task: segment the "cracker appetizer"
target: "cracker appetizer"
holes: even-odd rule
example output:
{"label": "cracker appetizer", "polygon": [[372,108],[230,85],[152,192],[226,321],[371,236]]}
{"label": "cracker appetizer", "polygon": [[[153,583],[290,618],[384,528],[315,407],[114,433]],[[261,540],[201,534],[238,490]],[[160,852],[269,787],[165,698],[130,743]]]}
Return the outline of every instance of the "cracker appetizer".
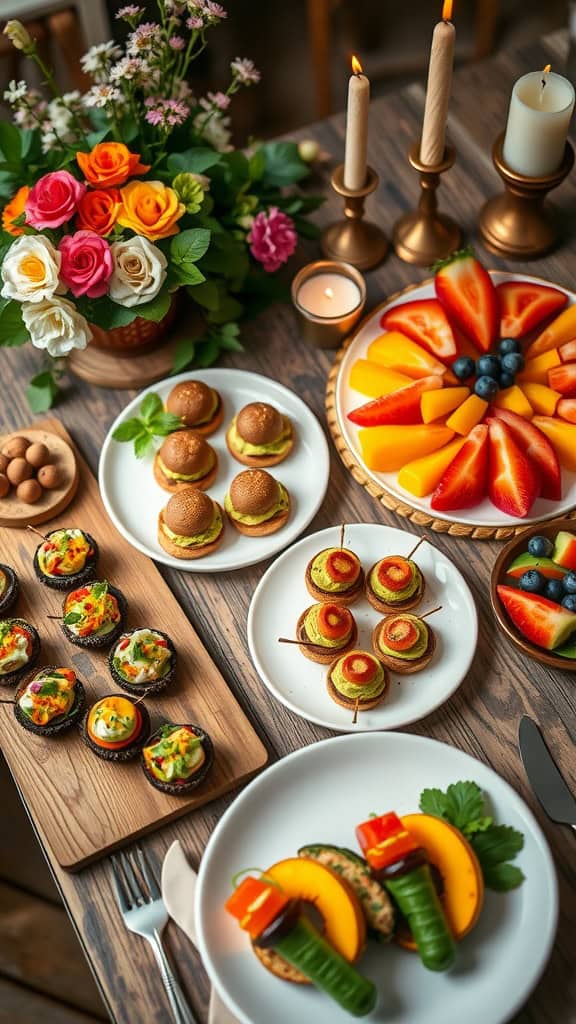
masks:
{"label": "cracker appetizer", "polygon": [[160,512],[158,524],[158,540],[163,549],[175,558],[182,559],[194,559],[206,556],[219,548],[224,538],[224,523],[222,510],[219,504],[202,491],[188,487],[171,497],[166,507]]}
{"label": "cracker appetizer", "polygon": [[136,704],[133,698],[120,694],[112,694],[97,701],[85,714],[81,727],[81,737],[88,747],[100,758],[111,761],[126,761],[136,756],[145,744],[150,732],[150,722],[147,710],[142,702]]}
{"label": "cracker appetizer", "polygon": [[222,423],[223,415],[223,406],[221,398],[217,391],[200,380],[193,379],[176,384],[171,391],[166,402],[166,410],[181,418],[185,426],[194,429],[196,433],[207,436],[215,432]]}
{"label": "cracker appetizer", "polygon": [[364,585],[364,575],[359,558],[355,553],[347,548],[326,548],[312,558],[306,567],[305,582],[309,593],[317,601],[328,601],[334,604],[351,605],[361,596]]}
{"label": "cracker appetizer", "polygon": [[354,647],[357,641],[358,631],[354,617],[347,607],[331,603],[317,603],[306,609],[299,618],[296,629],[297,639],[302,642],[299,648],[302,654],[310,660],[322,664],[330,664],[336,656],[346,653]]}
{"label": "cracker appetizer", "polygon": [[68,729],[78,721],[85,703],[85,691],[82,683],[77,679],[74,671],[70,668],[53,666],[45,666],[27,678],[15,694],[14,715],[21,726],[37,735],[52,736]]}
{"label": "cracker appetizer", "polygon": [[212,768],[214,757],[213,743],[207,733],[197,725],[187,724],[183,725],[169,724],[161,727],[150,739],[142,751],[142,765],[146,778],[155,788],[172,795],[187,794],[202,783]]}
{"label": "cracker appetizer", "polygon": [[436,640],[433,630],[427,623],[417,616],[406,613],[394,613],[385,617],[373,630],[372,641],[374,654],[390,669],[398,674],[411,674],[419,672],[429,664],[435,652]]}
{"label": "cracker appetizer", "polygon": [[204,490],[209,488],[215,480],[218,467],[218,457],[211,445],[193,430],[180,430],[171,434],[165,439],[154,460],[153,470],[156,482],[165,490],[175,494],[188,486]]}
{"label": "cracker appetizer", "polygon": [[69,642],[81,647],[101,648],[110,646],[120,635],[127,612],[127,603],[122,593],[106,581],[94,581],[70,593],[66,598],[63,605],[62,629]]}
{"label": "cracker appetizer", "polygon": [[231,454],[240,462],[251,467],[267,468],[283,461],[291,453],[294,443],[292,426],[289,419],[272,406],[263,402],[254,402],[245,406],[233,420],[226,434],[226,443]]}
{"label": "cracker appetizer", "polygon": [[385,700],[390,686],[388,673],[379,658],[363,650],[354,650],[335,659],[329,667],[327,677],[327,689],[330,696],[340,706],[359,712],[371,710]]}
{"label": "cracker appetizer", "polygon": [[35,574],[41,583],[50,588],[64,591],[76,588],[94,578],[98,559],[98,546],[94,538],[83,530],[75,528],[61,528],[46,535],[44,542],[38,546],[35,552],[33,562]]}
{"label": "cracker appetizer", "polygon": [[125,691],[140,694],[149,694],[161,691],[170,683],[174,676],[176,667],[176,651],[170,638],[165,633],[147,628],[139,628],[121,635],[118,641],[109,654],[109,668],[113,679]]}
{"label": "cracker appetizer", "polygon": [[251,469],[239,473],[232,482],[224,501],[224,506],[230,522],[239,532],[248,536],[263,536],[273,533],[285,525],[290,513],[290,497],[285,487],[264,470]]}
{"label": "cracker appetizer", "polygon": [[19,583],[17,575],[14,569],[7,565],[0,563],[0,616],[10,611],[17,599],[19,591]]}
{"label": "cracker appetizer", "polygon": [[41,645],[39,635],[35,627],[25,620],[16,618],[0,621],[0,685],[12,685],[21,681],[24,675],[35,666],[39,658]]}
{"label": "cracker appetizer", "polygon": [[415,562],[402,556],[392,555],[384,558],[375,563],[366,574],[365,593],[368,602],[378,611],[383,613],[410,610],[421,602],[425,589],[425,582],[421,571]]}

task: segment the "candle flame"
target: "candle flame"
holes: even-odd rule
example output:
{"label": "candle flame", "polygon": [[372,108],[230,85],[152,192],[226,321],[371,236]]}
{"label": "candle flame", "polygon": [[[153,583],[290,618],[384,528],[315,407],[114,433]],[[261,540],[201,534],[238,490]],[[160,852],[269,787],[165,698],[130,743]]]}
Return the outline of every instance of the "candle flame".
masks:
{"label": "candle flame", "polygon": [[362,65],[358,58],[353,54],[351,61],[352,70],[354,74],[358,74],[362,73],[363,69]]}
{"label": "candle flame", "polygon": [[325,296],[329,299],[331,299],[334,297],[334,293],[332,288],[331,287],[327,287],[324,292]]}
{"label": "candle flame", "polygon": [[545,75],[551,71],[551,64],[548,64],[544,67],[543,72]]}
{"label": "candle flame", "polygon": [[451,20],[452,16],[453,8],[453,0],[443,0],[442,15],[442,20],[447,21]]}

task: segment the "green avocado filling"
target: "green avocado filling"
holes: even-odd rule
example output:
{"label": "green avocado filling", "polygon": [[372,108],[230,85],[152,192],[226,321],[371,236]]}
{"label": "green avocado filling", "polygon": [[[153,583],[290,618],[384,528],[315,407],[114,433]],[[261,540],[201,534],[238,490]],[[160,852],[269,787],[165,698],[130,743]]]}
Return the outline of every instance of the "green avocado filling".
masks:
{"label": "green avocado filling", "polygon": [[175,728],[168,726],[162,732],[160,740],[143,750],[144,759],[148,768],[157,779],[164,782],[171,782],[188,779],[203,763],[205,756],[201,738],[184,727]]}
{"label": "green avocado filling", "polygon": [[378,563],[371,572],[369,579],[369,583],[371,588],[378,597],[390,604],[401,603],[413,596],[421,585],[421,573],[417,565],[411,560],[407,560],[412,572],[412,577],[410,583],[404,588],[400,590],[392,590],[386,587],[377,576]]}
{"label": "green avocado filling", "polygon": [[328,571],[327,566],[328,557],[333,553],[338,552],[340,548],[329,548],[321,552],[314,558],[310,572],[313,583],[322,590],[330,592],[342,592],[350,589],[355,585],[356,581],[340,582],[333,580]]}
{"label": "green avocado filling", "polygon": [[213,452],[210,452],[207,464],[198,472],[191,474],[183,474],[177,473],[167,468],[159,454],[158,457],[158,463],[162,473],[169,479],[180,481],[195,481],[200,479],[208,474],[214,465],[215,459]]}
{"label": "green avocado filling", "polygon": [[214,513],[211,525],[202,533],[192,536],[184,536],[174,533],[163,521],[162,526],[163,531],[175,545],[182,547],[186,547],[201,546],[213,542],[220,534],[222,527],[222,516],[219,508],[215,505]]}
{"label": "green avocado filling", "polygon": [[281,454],[284,450],[288,448],[292,438],[292,432],[290,424],[288,420],[284,417],[284,427],[281,435],[276,441],[266,444],[256,445],[244,440],[237,431],[235,418],[229,430],[228,438],[230,446],[237,452],[250,456],[259,456]]}
{"label": "green avocado filling", "polygon": [[332,683],[337,691],[343,696],[352,700],[361,699],[370,699],[378,696],[385,690],[386,682],[383,666],[373,658],[376,669],[374,680],[370,683],[359,685],[350,682],[345,679],[342,670],[342,659],[336,663],[330,677]]}
{"label": "green avocado filling", "polygon": [[244,514],[237,511],[233,505],[229,493],[225,495],[224,504],[227,512],[231,518],[241,523],[248,525],[257,525],[273,518],[274,516],[287,510],[289,506],[289,499],[287,491],[282,484],[278,483],[278,488],[279,494],[278,499],[269,510],[262,514]]}
{"label": "green avocado filling", "polygon": [[413,647],[403,651],[394,650],[386,645],[383,641],[381,630],[378,636],[378,645],[382,653],[403,660],[416,660],[424,655],[428,646],[429,637],[429,633],[427,625],[415,616],[407,615],[403,614],[402,617],[412,621],[418,632],[418,638]]}
{"label": "green avocado filling", "polygon": [[320,610],[320,606],[316,605],[309,610],[303,621],[304,630],[309,640],[314,643],[325,648],[331,649],[344,647],[349,640],[352,632],[352,628],[348,631],[346,635],[338,639],[330,639],[326,637],[321,633],[318,625],[318,621]]}

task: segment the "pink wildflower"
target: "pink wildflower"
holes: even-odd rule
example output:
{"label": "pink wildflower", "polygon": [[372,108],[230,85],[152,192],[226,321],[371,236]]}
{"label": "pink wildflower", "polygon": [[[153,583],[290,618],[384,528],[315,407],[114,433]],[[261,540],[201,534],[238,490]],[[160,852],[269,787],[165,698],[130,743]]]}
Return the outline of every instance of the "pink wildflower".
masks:
{"label": "pink wildflower", "polygon": [[237,58],[231,62],[231,69],[234,79],[239,83],[243,85],[249,85],[258,83],[260,79],[260,73],[256,68],[252,60],[244,58]]}
{"label": "pink wildflower", "polygon": [[262,211],[255,216],[250,233],[247,238],[252,255],[263,267],[266,272],[273,273],[279,269],[295,251],[297,243],[297,235],[293,220],[276,207],[272,207],[267,211]]}
{"label": "pink wildflower", "polygon": [[126,20],[138,17],[139,16],[144,13],[144,8],[134,4],[128,4],[118,10],[115,16],[116,20]]}
{"label": "pink wildflower", "polygon": [[180,36],[175,35],[170,37],[168,41],[169,45],[173,50],[177,51],[181,51],[185,46],[185,42],[184,38]]}

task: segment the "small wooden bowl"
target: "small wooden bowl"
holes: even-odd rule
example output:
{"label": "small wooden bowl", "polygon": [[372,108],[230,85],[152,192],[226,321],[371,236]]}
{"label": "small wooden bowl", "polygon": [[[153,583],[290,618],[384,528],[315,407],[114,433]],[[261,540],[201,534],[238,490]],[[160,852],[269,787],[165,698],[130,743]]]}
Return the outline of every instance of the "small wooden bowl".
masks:
{"label": "small wooden bowl", "polygon": [[576,519],[562,518],[539,523],[526,529],[509,541],[500,552],[492,570],[490,588],[491,603],[498,626],[516,647],[528,657],[550,667],[559,669],[565,672],[576,672],[576,659],[565,658],[535,645],[523,637],[508,617],[497,593],[497,585],[510,585],[510,579],[506,573],[506,567],[519,555],[526,551],[529,539],[537,535],[554,540],[558,532],[563,530],[576,534]]}

